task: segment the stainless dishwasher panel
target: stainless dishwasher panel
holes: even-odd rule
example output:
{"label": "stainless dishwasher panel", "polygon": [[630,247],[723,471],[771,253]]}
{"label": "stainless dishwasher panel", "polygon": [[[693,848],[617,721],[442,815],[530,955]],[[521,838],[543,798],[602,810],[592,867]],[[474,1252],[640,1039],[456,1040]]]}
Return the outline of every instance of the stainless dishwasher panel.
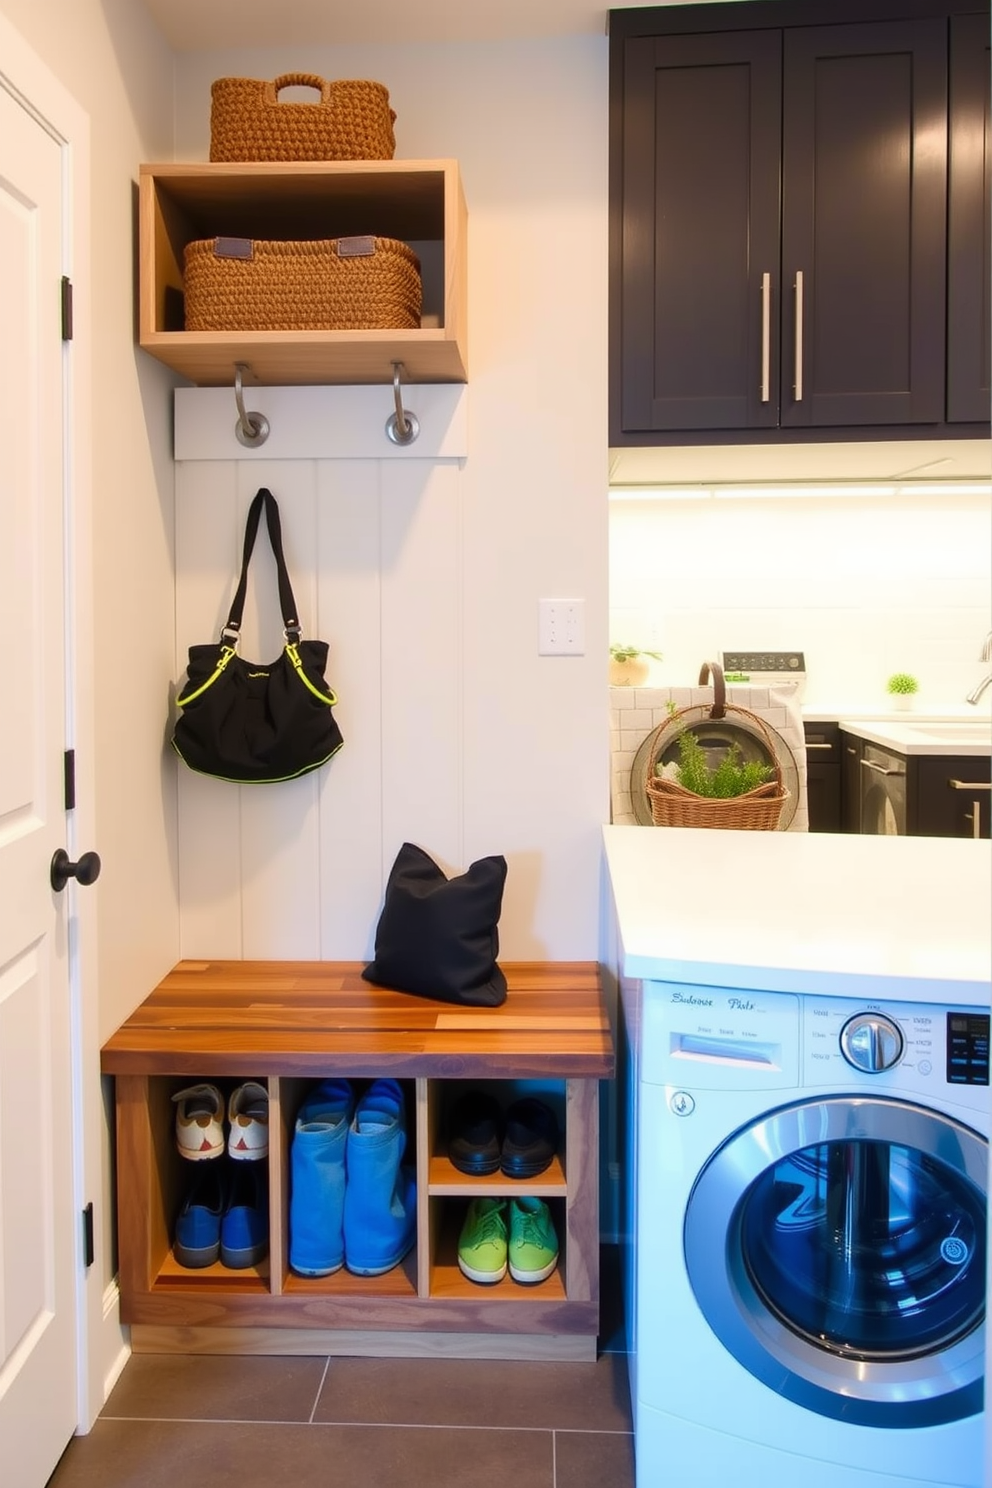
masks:
{"label": "stainless dishwasher panel", "polygon": [[860,766],[861,833],[871,835],[906,835],[907,828],[906,807],[906,764],[905,759],[865,741]]}

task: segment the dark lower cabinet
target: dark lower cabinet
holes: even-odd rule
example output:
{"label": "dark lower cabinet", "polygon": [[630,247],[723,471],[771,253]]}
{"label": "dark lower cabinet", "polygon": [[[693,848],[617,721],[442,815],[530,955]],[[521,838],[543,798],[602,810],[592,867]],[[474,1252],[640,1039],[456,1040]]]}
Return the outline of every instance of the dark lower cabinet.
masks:
{"label": "dark lower cabinet", "polygon": [[861,785],[863,742],[859,737],[842,731],[840,737],[841,802],[842,831],[850,833],[861,833]]}
{"label": "dark lower cabinet", "polygon": [[[899,756],[900,765],[905,767],[905,827],[908,835],[989,838],[992,818],[992,767],[988,758]],[[837,723],[806,723],[804,727],[807,756],[809,831],[859,833],[862,829],[863,768],[864,740],[841,730]]]}
{"label": "dark lower cabinet", "polygon": [[925,757],[909,759],[907,777],[907,826],[912,835],[989,838],[992,813],[992,771],[989,758],[959,757]]}
{"label": "dark lower cabinet", "polygon": [[807,785],[809,830],[813,832],[839,832],[844,830],[842,815],[841,731],[836,723],[805,723],[804,728],[807,757]]}

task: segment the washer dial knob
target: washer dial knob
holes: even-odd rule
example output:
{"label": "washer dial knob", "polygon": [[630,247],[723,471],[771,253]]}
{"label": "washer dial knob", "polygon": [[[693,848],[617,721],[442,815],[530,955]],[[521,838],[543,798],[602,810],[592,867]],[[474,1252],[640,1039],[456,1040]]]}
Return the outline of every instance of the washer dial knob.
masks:
{"label": "washer dial knob", "polygon": [[842,1054],[849,1064],[862,1072],[877,1073],[890,1069],[898,1063],[904,1053],[904,1041],[901,1029],[893,1020],[881,1014],[868,1012],[855,1015],[844,1024],[840,1034],[840,1046]]}

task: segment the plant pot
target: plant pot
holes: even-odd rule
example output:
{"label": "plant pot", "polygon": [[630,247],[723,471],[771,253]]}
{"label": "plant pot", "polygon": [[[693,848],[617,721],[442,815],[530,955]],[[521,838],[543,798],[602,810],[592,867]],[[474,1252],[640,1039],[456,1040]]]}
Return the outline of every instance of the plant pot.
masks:
{"label": "plant pot", "polygon": [[641,658],[634,658],[624,661],[610,660],[609,678],[611,686],[642,686],[646,682],[649,671],[649,663]]}
{"label": "plant pot", "polygon": [[908,711],[912,709],[914,705],[914,694],[892,694],[890,697],[890,702],[893,709],[900,711]]}

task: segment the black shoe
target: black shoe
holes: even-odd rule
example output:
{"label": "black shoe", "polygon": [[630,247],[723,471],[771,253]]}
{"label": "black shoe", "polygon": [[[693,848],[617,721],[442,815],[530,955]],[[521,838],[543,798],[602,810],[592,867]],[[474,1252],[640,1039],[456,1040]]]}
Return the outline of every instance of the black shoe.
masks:
{"label": "black shoe", "polygon": [[448,1126],[449,1133],[448,1152],[450,1160],[457,1170],[471,1176],[484,1176],[496,1173],[500,1167],[500,1146],[501,1108],[493,1096],[474,1089],[458,1099],[449,1115]]}
{"label": "black shoe", "polygon": [[526,1178],[538,1175],[549,1167],[557,1151],[559,1136],[558,1122],[553,1111],[536,1097],[527,1097],[512,1104],[507,1110],[500,1166],[504,1174],[513,1178]]}

